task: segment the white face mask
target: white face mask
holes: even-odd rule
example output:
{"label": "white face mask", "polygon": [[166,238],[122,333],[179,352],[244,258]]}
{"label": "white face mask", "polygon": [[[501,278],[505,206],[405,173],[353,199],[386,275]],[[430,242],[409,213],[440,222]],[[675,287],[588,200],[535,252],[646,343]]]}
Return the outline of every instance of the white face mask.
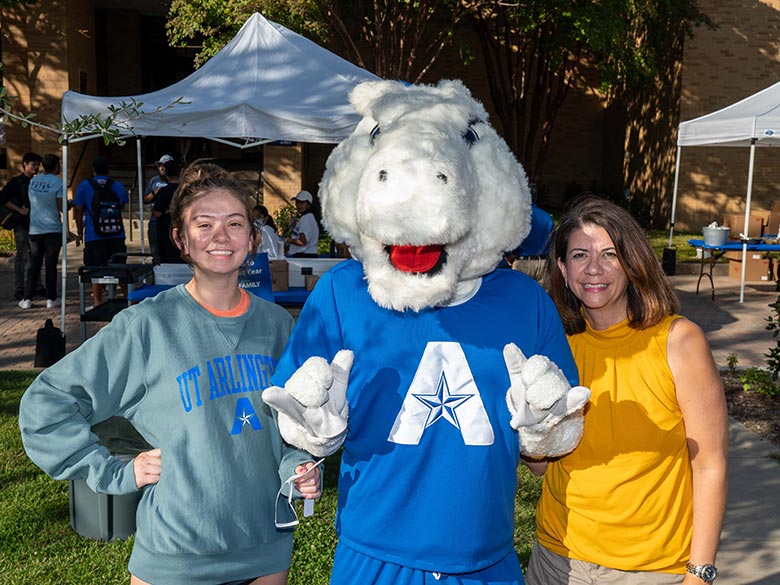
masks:
{"label": "white face mask", "polygon": [[[276,496],[275,507],[274,523],[277,529],[291,528],[297,526],[299,522],[293,501],[293,495],[294,491],[293,482],[298,479],[304,476],[323,463],[325,459],[323,458],[318,461],[307,471],[298,475],[290,476],[281,486]],[[278,519],[279,501],[283,494],[284,487],[289,485],[288,495],[286,496],[287,504],[295,519],[287,522],[280,522]],[[303,516],[307,517],[312,515],[314,511],[314,499],[304,499],[304,507]]]}

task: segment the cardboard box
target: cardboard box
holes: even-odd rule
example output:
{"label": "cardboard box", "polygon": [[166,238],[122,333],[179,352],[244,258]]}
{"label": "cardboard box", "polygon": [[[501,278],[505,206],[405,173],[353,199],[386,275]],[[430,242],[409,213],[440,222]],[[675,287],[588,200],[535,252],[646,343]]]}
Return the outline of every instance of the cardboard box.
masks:
{"label": "cardboard box", "polygon": [[189,264],[183,263],[162,263],[154,266],[153,270],[154,274],[154,284],[159,285],[176,285],[188,282],[192,278],[193,272],[193,268]]}
{"label": "cardboard box", "polygon": [[[770,259],[763,257],[762,253],[748,251],[747,256],[747,262],[745,272],[745,282],[751,282],[768,281],[772,280]],[[728,274],[731,279],[741,280],[742,270],[742,252],[729,252],[724,255],[729,261],[729,267]]]}
{"label": "cardboard box", "polygon": [[345,260],[344,258],[308,258],[288,257],[287,261],[289,264],[289,287],[305,287],[305,277],[313,275],[320,276],[332,267]]}
{"label": "cardboard box", "polygon": [[[743,232],[744,228],[745,218],[745,214],[725,214],[721,225],[730,227],[731,229],[729,236],[729,240],[740,240],[739,234]],[[747,236],[750,237],[760,237],[764,234],[763,226],[764,228],[765,217],[763,214],[755,213],[751,213]]]}
{"label": "cardboard box", "polygon": [[272,283],[272,291],[287,291],[289,287],[289,271],[288,262],[284,260],[270,260],[270,268]]}
{"label": "cardboard box", "polygon": [[304,286],[306,291],[313,291],[314,287],[319,279],[319,275],[310,275],[304,275]]}
{"label": "cardboard box", "polygon": [[768,218],[767,223],[764,229],[764,233],[769,235],[776,236],[780,233],[780,211],[770,211]]}
{"label": "cardboard box", "polygon": [[774,200],[771,205],[770,208],[770,213],[780,213],[780,200]]}

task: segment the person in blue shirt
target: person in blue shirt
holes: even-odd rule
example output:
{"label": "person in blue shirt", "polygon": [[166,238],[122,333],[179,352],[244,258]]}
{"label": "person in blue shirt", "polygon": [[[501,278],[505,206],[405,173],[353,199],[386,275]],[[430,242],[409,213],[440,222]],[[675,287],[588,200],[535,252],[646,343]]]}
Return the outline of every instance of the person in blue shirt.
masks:
{"label": "person in blue shirt", "polygon": [[278,410],[279,429],[286,441],[321,457],[342,448],[336,528],[339,538],[330,585],[445,585],[523,585],[523,576],[514,547],[514,507],[518,465],[522,458],[556,457],[572,451],[581,436],[588,390],[577,386],[578,374],[556,309],[550,298],[529,276],[513,270],[495,270],[506,251],[517,247],[530,230],[531,199],[525,172],[487,120],[487,113],[459,81],[449,79],[434,86],[404,86],[393,81],[367,82],[355,88],[349,99],[365,120],[330,154],[319,190],[325,225],[333,239],[348,245],[352,257],[322,275],[303,308],[263,400]]}
{"label": "person in blue shirt", "polygon": [[60,159],[56,155],[48,154],[42,158],[42,172],[31,178],[28,190],[30,205],[30,217],[29,236],[30,256],[25,283],[24,297],[19,303],[20,308],[27,309],[32,308],[32,300],[40,279],[41,268],[45,262],[47,309],[59,307],[61,303],[57,296],[57,265],[62,243],[62,223],[61,218],[63,190],[62,181],[58,174],[60,170]]}
{"label": "person in blue shirt", "polygon": [[[125,233],[123,227],[116,235],[108,236],[101,236],[96,232],[92,212],[92,202],[95,191],[89,179],[85,179],[79,184],[74,199],[74,217],[77,228],[76,246],[84,242],[83,262],[85,266],[99,266],[107,264],[110,257],[115,254],[124,254],[127,250],[125,242]],[[97,156],[92,163],[92,174],[95,181],[100,184],[105,184],[109,179],[110,166],[108,161],[105,157]],[[129,201],[126,188],[118,181],[112,179],[111,188],[117,195],[122,209]],[[105,285],[99,284],[92,284],[92,291],[95,307],[102,303]]]}
{"label": "person in blue shirt", "polygon": [[506,254],[504,258],[508,265],[514,269],[525,273],[534,278],[541,286],[547,290],[549,281],[549,276],[546,264],[546,257],[553,239],[555,228],[552,218],[549,214],[535,205],[531,207],[531,225],[530,232],[517,248]]}

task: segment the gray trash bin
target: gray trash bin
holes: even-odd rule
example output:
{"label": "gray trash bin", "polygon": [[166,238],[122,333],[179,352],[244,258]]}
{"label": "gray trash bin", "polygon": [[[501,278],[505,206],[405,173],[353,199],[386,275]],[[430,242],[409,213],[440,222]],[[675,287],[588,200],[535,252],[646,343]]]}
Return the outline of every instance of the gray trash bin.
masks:
{"label": "gray trash bin", "polygon": [[[90,488],[84,480],[69,480],[69,495],[70,523],[73,530],[84,537],[103,541],[108,541],[127,538],[135,532],[136,526],[135,516],[137,505],[141,497],[141,491],[123,495],[98,494]],[[113,454],[128,462],[141,452],[152,448],[126,419],[119,417],[113,417],[92,427],[92,431],[98,435],[101,444]]]}
{"label": "gray trash bin", "polygon": [[667,276],[671,276],[675,275],[676,271],[676,251],[677,251],[675,246],[668,246],[664,248],[662,256],[662,268],[664,272]]}

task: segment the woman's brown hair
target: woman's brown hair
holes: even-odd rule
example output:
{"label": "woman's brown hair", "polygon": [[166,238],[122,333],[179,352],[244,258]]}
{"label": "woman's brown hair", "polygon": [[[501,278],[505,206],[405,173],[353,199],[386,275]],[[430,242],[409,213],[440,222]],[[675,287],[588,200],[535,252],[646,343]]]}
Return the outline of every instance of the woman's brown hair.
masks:
{"label": "woman's brown hair", "polygon": [[548,257],[548,266],[550,273],[550,294],[558,309],[567,334],[582,333],[586,328],[581,302],[568,287],[558,265],[558,259],[565,262],[569,240],[573,232],[588,224],[599,226],[605,230],[614,244],[618,259],[628,279],[628,310],[629,326],[636,329],[645,329],[658,323],[666,316],[679,311],[679,301],[651,247],[643,229],[628,211],[611,202],[591,194],[584,194],[571,202],[560,218]]}

